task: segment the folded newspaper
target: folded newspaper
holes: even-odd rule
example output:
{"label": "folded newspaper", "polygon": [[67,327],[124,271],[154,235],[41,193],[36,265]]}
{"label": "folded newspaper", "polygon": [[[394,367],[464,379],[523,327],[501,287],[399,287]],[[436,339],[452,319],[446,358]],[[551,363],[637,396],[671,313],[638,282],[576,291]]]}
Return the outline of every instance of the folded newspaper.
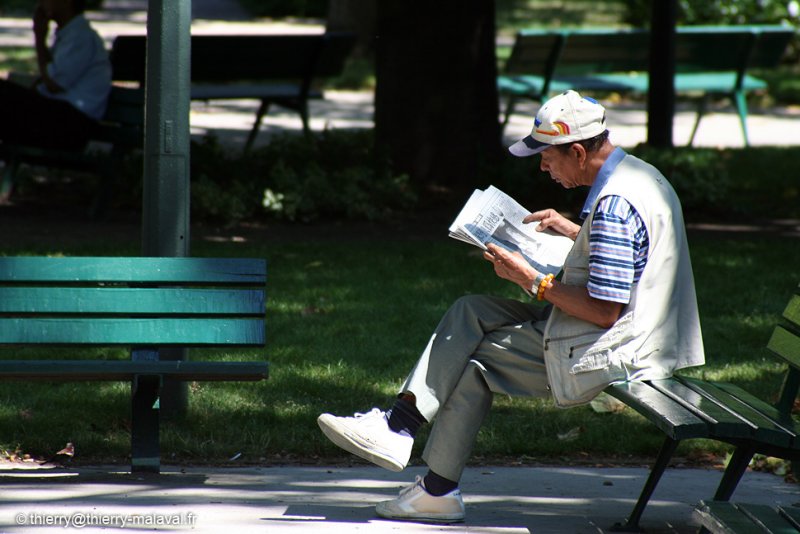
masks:
{"label": "folded newspaper", "polygon": [[485,244],[490,242],[514,252],[519,251],[532,267],[542,273],[559,273],[568,254],[573,245],[573,241],[567,237],[549,230],[537,231],[538,222],[523,224],[523,218],[531,213],[509,196],[494,186],[490,186],[485,190],[475,190],[450,227],[449,236],[486,250]]}

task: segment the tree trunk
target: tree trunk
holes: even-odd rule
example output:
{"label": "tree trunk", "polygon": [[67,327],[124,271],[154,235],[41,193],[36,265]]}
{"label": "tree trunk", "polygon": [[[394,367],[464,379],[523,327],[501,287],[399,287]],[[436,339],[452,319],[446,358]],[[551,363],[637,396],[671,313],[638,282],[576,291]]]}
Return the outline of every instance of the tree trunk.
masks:
{"label": "tree trunk", "polygon": [[423,2],[419,0],[379,0],[377,18],[375,119],[376,143],[390,154],[395,171],[407,173],[418,186],[443,186],[450,189],[468,190],[476,185],[484,170],[501,156],[498,95],[496,85],[494,2],[485,0]]}
{"label": "tree trunk", "polygon": [[661,0],[652,3],[650,38],[649,90],[647,101],[648,120],[647,131],[647,142],[650,146],[670,149],[673,145],[673,122],[675,102],[674,82],[675,68],[675,41],[677,10],[677,0]]}

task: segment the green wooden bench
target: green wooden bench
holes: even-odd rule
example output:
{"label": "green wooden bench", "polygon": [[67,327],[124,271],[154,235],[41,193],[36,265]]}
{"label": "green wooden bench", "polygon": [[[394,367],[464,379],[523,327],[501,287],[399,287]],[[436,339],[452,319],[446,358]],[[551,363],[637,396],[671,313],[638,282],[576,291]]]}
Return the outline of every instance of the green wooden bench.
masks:
{"label": "green wooden bench", "polygon": [[787,506],[771,506],[719,501],[702,501],[694,511],[694,517],[701,525],[701,532],[716,534],[795,534],[800,532],[800,509]]}
{"label": "green wooden bench", "polygon": [[[355,34],[339,32],[329,32],[324,34],[220,35],[191,35],[191,99],[201,101],[239,99],[253,99],[261,101],[244,149],[249,150],[259,131],[263,117],[273,104],[295,111],[300,115],[304,131],[309,132],[308,100],[324,98],[317,85],[320,80],[341,74],[347,58],[356,42]],[[146,39],[144,35],[119,35],[113,42],[111,56],[114,79],[144,83]]]}
{"label": "green wooden bench", "polygon": [[[0,346],[45,349],[46,359],[0,360],[0,380],[61,381],[129,381],[131,385],[131,470],[159,472],[160,466],[159,431],[159,391],[164,380],[189,381],[256,381],[268,378],[268,364],[264,361],[196,361],[158,358],[166,351],[189,347],[263,347],[265,343],[265,261],[255,259],[105,257],[0,257]],[[80,359],[87,347],[116,347],[130,348],[130,359]]]}
{"label": "green wooden bench", "polygon": [[143,89],[137,88],[114,86],[111,91],[108,105],[105,115],[91,136],[89,145],[83,150],[58,150],[18,145],[0,144],[0,159],[5,160],[5,166],[0,184],[0,201],[5,201],[9,199],[16,184],[18,171],[22,164],[69,169],[94,173],[100,176],[101,184],[88,209],[90,216],[95,217],[101,215],[107,206],[126,154],[134,150],[142,148],[144,115],[143,111],[144,99]]}
{"label": "green wooden bench", "polygon": [[793,460],[800,458],[800,426],[790,415],[800,387],[800,285],[783,313],[784,322],[776,327],[767,345],[787,366],[784,382],[775,405],[762,401],[741,388],[728,383],[707,381],[675,375],[670,379],[615,384],[606,389],[608,393],[634,409],[658,427],[665,435],[665,439],[634,509],[625,522],[614,527],[619,531],[638,531],[640,519],[649,500],[680,442],[687,439],[704,438],[725,442],[734,446],[734,450],[714,496],[714,501],[729,501],[754,455],[761,454]]}
{"label": "green wooden bench", "polygon": [[[649,34],[648,30],[568,29],[562,30],[525,30],[518,32],[502,75],[498,76],[498,90],[507,100],[504,116],[505,126],[520,99],[530,99],[541,102],[553,94],[572,89],[584,92],[611,92],[645,94],[649,87]],[[774,68],[778,64],[795,32],[794,28],[782,26],[753,25],[749,26],[696,26],[678,27],[676,35],[676,71],[674,83],[676,93],[696,101],[697,116],[688,144],[692,144],[700,122],[712,97],[730,98],[738,111],[745,144],[749,143],[746,120],[748,111],[746,97],[749,92],[767,89],[766,82],[747,73],[753,69]]]}

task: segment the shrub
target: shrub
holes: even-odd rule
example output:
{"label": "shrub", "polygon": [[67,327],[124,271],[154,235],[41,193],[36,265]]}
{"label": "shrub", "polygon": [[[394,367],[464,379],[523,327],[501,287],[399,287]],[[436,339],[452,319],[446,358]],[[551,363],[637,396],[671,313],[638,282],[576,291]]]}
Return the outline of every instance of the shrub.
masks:
{"label": "shrub", "polygon": [[[776,24],[789,21],[797,23],[799,17],[791,0],[678,0],[678,24],[694,25],[709,24],[731,25],[740,24]],[[650,16],[651,0],[624,0],[626,9],[624,17],[624,21],[636,27],[649,26]]]}
{"label": "shrub", "polygon": [[694,218],[719,218],[745,220],[792,218],[800,217],[800,188],[797,184],[796,173],[796,164],[800,151],[797,147],[752,147],[740,149],[724,149],[681,147],[670,149],[655,149],[641,145],[631,152],[657,167],[672,183],[681,199],[685,212],[691,213]]}
{"label": "shrub", "polygon": [[198,217],[231,222],[241,219],[266,216],[305,222],[326,218],[373,220],[411,209],[416,204],[416,196],[412,190],[407,176],[393,176],[388,159],[374,150],[372,130],[331,130],[307,135],[285,134],[273,136],[268,145],[238,157],[222,147],[214,137],[208,137],[192,146],[192,196],[193,214]]}
{"label": "shrub", "polygon": [[[241,220],[272,218],[305,222],[323,218],[333,220],[370,220],[419,213],[434,194],[426,191],[424,204],[417,197],[406,176],[391,174],[388,158],[374,151],[372,130],[332,130],[307,136],[287,133],[275,136],[269,144],[246,155],[221,145],[214,136],[192,144],[191,165],[192,218],[230,224]],[[721,149],[685,147],[657,149],[644,145],[627,150],[657,167],[672,183],[681,199],[687,218],[745,221],[800,218],[800,185],[797,179],[796,163],[800,158],[800,147],[758,147]],[[492,168],[482,186],[493,184],[509,193],[530,209],[551,207],[576,215],[585,200],[585,188],[566,190],[540,171],[538,158],[509,158]],[[129,175],[119,180],[115,201],[138,208],[141,204],[141,161],[132,161],[124,167]],[[457,213],[467,195],[459,191],[442,200],[434,209]]]}
{"label": "shrub", "polygon": [[731,189],[731,182],[728,170],[729,155],[723,151],[699,149],[687,149],[679,148],[667,150],[641,146],[631,152],[659,169],[667,178],[676,190],[685,211],[705,213],[711,215],[721,215],[725,211],[722,207],[726,205]]}

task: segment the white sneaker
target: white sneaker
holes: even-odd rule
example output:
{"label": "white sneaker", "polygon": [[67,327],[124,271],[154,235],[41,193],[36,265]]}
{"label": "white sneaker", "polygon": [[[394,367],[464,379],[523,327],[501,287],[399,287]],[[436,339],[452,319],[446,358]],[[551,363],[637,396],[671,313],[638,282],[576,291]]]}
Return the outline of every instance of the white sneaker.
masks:
{"label": "white sneaker", "polygon": [[373,410],[366,414],[356,413],[354,417],[338,417],[328,413],[323,414],[318,417],[317,421],[324,434],[336,445],[347,451],[386,469],[397,472],[402,471],[408,463],[413,445],[413,437],[395,432],[390,429],[385,413],[377,408]]}
{"label": "white sneaker", "polygon": [[413,520],[436,522],[460,522],[465,520],[465,509],[461,493],[458,488],[442,496],[431,496],[424,487],[422,477],[417,476],[415,482],[401,491],[399,497],[395,499],[378,503],[376,507],[376,512],[379,516],[390,519]]}

